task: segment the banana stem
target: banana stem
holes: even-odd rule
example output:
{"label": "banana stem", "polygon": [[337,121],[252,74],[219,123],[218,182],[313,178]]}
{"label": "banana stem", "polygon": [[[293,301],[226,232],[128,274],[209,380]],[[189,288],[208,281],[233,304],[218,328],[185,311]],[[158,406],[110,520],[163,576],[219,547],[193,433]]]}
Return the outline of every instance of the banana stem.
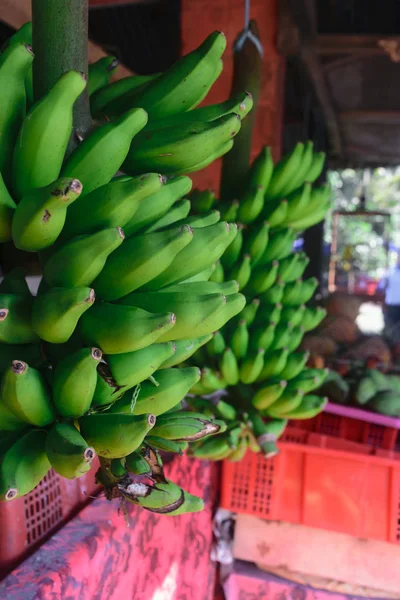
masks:
{"label": "banana stem", "polygon": [[[32,0],[33,46],[35,57],[33,64],[33,84],[35,101],[43,97],[62,74],[70,70],[78,70],[88,77],[88,0]],[[74,112],[73,130],[67,154],[77,145],[80,137],[85,135],[92,125],[87,88],[75,103]]]}
{"label": "banana stem", "polygon": [[[245,90],[253,95],[253,108],[243,121],[242,126],[234,141],[234,145],[231,151],[224,155],[222,162],[222,168],[220,190],[220,199],[224,202],[229,202],[241,196],[250,162],[251,154],[252,135],[255,122],[258,102],[260,94],[262,70],[262,58],[254,42],[247,38],[242,48],[234,51],[234,59],[233,78],[231,90],[231,96]],[[255,21],[250,21],[249,27],[251,32],[259,38],[258,31]]]}

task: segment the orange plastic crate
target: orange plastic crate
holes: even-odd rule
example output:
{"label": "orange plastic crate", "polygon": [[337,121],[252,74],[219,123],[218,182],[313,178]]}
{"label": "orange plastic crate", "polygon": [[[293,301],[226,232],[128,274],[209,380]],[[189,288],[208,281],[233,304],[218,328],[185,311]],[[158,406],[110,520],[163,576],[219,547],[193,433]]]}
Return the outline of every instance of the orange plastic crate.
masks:
{"label": "orange plastic crate", "polygon": [[61,477],[51,469],[45,477],[31,493],[26,496],[7,503],[0,503],[0,578],[11,570],[13,566],[23,558],[59,526],[86,504],[90,496],[96,493],[99,488],[94,481],[95,473],[98,467],[95,462],[90,472],[76,480],[68,480]]}
{"label": "orange plastic crate", "polygon": [[354,536],[400,543],[400,455],[366,445],[312,433],[290,427],[279,445],[280,455],[268,460],[260,454],[248,453],[240,463],[223,462],[221,506],[233,512],[253,515],[264,519],[285,521],[349,534]]}

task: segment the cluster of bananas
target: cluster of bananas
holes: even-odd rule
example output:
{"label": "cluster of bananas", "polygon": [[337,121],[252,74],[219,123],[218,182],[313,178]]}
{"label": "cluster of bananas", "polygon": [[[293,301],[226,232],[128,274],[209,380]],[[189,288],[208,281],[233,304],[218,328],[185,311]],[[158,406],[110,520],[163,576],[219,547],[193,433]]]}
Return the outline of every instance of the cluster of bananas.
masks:
{"label": "cluster of bananas", "polygon": [[[191,389],[187,402],[195,410],[201,410],[211,417],[217,415],[229,422],[226,431],[214,438],[196,443],[190,450],[194,456],[217,460],[225,458],[236,461],[243,457],[248,446],[255,451],[261,447],[268,457],[277,452],[276,441],[282,434],[289,419],[305,419],[313,417],[323,409],[327,399],[309,393],[320,387],[327,375],[327,370],[307,368],[308,352],[297,351],[305,332],[314,329],[326,315],[324,309],[306,305],[311,299],[318,283],[315,278],[301,279],[309,260],[304,252],[292,250],[299,232],[323,219],[329,207],[330,191],[328,186],[311,187],[321,173],[324,165],[324,153],[313,153],[313,143],[299,144],[274,167],[269,148],[263,149],[250,168],[243,197],[221,208],[224,219],[239,221],[239,230],[235,239],[226,250],[211,277],[214,283],[232,279],[237,281],[240,291],[247,297],[247,305],[239,315],[214,335],[212,340],[194,355],[197,364],[205,365],[201,378]],[[192,204],[200,214],[212,208],[216,197],[209,191],[194,191]]]}
{"label": "cluster of bananas", "polygon": [[[94,118],[106,117],[66,156],[71,133],[74,102],[86,89],[86,79],[77,71],[66,72],[42,99],[33,104],[31,90],[31,28],[29,23],[17,33],[0,56],[0,241],[13,243],[21,251],[38,252],[44,274],[36,296],[32,296],[21,269],[13,269],[0,284],[0,359],[1,383],[0,416],[0,500],[10,500],[30,492],[52,466],[62,477],[77,478],[89,469],[96,452],[104,462],[98,476],[110,497],[121,496],[150,510],[172,515],[201,509],[202,502],[165,479],[158,450],[182,452],[188,443],[225,430],[224,422],[180,411],[180,402],[201,377],[198,367],[176,368],[244,308],[245,300],[234,281],[220,284],[206,281],[218,260],[237,235],[237,225],[221,220],[217,210],[205,216],[188,216],[191,204],[185,197],[193,183],[183,173],[198,170],[230,149],[236,134],[253,101],[247,92],[222,104],[195,110],[221,72],[225,38],[219,31],[210,35],[200,47],[180,60],[167,71],[151,78],[131,77],[109,85],[115,61],[108,57],[91,66],[89,88]],[[131,477],[149,475],[152,485]],[[129,175],[116,175],[120,169]]]}

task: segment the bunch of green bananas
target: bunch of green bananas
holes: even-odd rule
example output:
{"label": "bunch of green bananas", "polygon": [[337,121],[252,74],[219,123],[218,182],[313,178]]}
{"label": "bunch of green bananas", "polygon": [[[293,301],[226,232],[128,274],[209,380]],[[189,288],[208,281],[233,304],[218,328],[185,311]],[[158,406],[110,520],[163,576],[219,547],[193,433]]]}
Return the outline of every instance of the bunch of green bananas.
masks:
{"label": "bunch of green bananas", "polygon": [[[194,456],[218,459],[241,460],[248,446],[255,451],[261,447],[268,457],[276,452],[275,441],[283,432],[288,419],[308,419],[319,413],[325,405],[326,399],[310,393],[320,387],[327,375],[327,370],[306,368],[309,353],[298,351],[304,334],[317,326],[326,314],[324,309],[308,305],[317,286],[316,278],[301,279],[309,261],[304,252],[292,250],[298,232],[322,220],[328,210],[331,190],[326,186],[312,188],[312,184],[321,174],[324,163],[324,153],[313,153],[313,144],[309,142],[298,145],[274,167],[269,148],[265,148],[254,161],[249,171],[244,193],[241,198],[221,207],[223,219],[239,221],[239,230],[235,239],[227,248],[210,279],[221,284],[225,279],[237,281],[240,291],[246,296],[247,304],[241,313],[215,334],[208,344],[196,352],[194,359],[198,365],[203,364],[201,379],[191,388],[187,403],[195,410],[201,410],[211,417],[217,416],[229,422],[227,430],[215,438],[198,442],[190,451]],[[194,191],[191,203],[200,214],[210,214],[216,199],[211,191]],[[225,390],[226,397],[221,397],[220,390]]]}
{"label": "bunch of green bananas", "polygon": [[[98,475],[112,497],[119,495],[150,510],[172,515],[200,509],[201,503],[164,478],[157,449],[181,453],[189,443],[225,430],[225,423],[205,416],[180,412],[180,402],[201,377],[198,367],[176,367],[212,338],[212,334],[243,309],[246,301],[235,282],[207,282],[218,260],[237,236],[237,225],[221,220],[218,210],[203,216],[188,216],[192,204],[185,197],[193,183],[184,173],[198,170],[229,150],[243,118],[251,108],[252,98],[246,92],[222,104],[196,109],[220,73],[226,37],[216,31],[199,47],[165,72],[153,77],[132,77],[110,84],[109,79],[117,63],[108,57],[91,66],[89,80],[93,117],[105,116],[67,157],[74,103],[86,87],[86,79],[77,71],[66,72],[43,98],[33,103],[31,91],[31,27],[28,23],[12,38],[0,58],[0,242],[11,242],[21,251],[38,252],[44,275],[36,296],[31,295],[22,269],[13,269],[0,283],[0,500],[10,500],[30,492],[52,466],[63,477],[76,478],[89,470],[95,452],[102,458],[103,468]],[[132,475],[150,474],[157,487],[136,482]]]}

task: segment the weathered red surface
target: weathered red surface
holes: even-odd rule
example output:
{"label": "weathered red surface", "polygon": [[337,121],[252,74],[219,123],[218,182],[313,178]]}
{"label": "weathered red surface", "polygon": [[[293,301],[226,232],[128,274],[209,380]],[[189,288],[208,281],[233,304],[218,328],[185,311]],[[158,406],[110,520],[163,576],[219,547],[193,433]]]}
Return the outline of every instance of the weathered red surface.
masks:
{"label": "weathered red surface", "polygon": [[209,558],[212,535],[211,521],[218,480],[216,467],[205,462],[188,459],[184,457],[167,466],[167,476],[192,493],[200,495],[205,499],[206,507],[200,514],[171,517],[154,514],[134,507],[130,508],[131,528],[127,527],[122,513],[118,514],[118,502],[109,502],[102,498],[97,499],[64,527],[19,567],[0,583],[0,596],[1,600],[177,600],[212,600],[215,581],[215,566]]}
{"label": "weathered red surface", "polygon": [[224,589],[226,600],[363,600],[360,596],[350,595],[318,589],[280,578],[259,569],[253,564],[242,561],[235,561],[233,572],[224,583]]}
{"label": "weathered red surface", "polygon": [[[274,159],[278,160],[281,154],[283,113],[283,91],[285,64],[284,58],[277,53],[276,42],[278,23],[278,0],[252,0],[251,5],[250,18],[256,20],[264,50],[262,86],[253,137],[252,158],[256,156],[264,145],[271,146]],[[229,96],[232,81],[233,61],[233,43],[244,25],[244,0],[181,0],[182,53],[186,54],[202,43],[205,37],[215,30],[222,30],[227,38],[227,48],[223,56],[224,68],[222,73],[207,96],[206,103],[210,104],[225,101]],[[218,191],[221,165],[220,159],[198,173],[191,174],[195,187],[202,189],[210,188]]]}

